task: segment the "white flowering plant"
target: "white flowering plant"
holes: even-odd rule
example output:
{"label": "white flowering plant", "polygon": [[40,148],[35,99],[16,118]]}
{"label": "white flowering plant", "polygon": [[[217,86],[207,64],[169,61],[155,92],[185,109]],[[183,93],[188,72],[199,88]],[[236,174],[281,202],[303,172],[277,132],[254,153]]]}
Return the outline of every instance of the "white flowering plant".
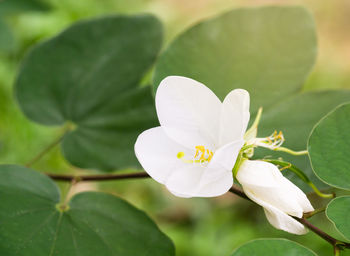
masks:
{"label": "white flowering plant", "polygon": [[[346,254],[350,248],[350,229],[348,213],[350,209],[350,152],[350,90],[314,91],[304,92],[302,86],[315,63],[317,49],[316,30],[312,16],[304,7],[288,6],[266,6],[255,8],[239,8],[198,23],[179,34],[162,51],[163,31],[162,22],[152,15],[110,15],[76,22],[57,35],[35,45],[26,52],[13,83],[15,99],[26,118],[42,126],[53,126],[52,133],[60,134],[29,161],[15,161],[0,157],[0,256],[134,256],[139,255],[174,256],[176,244],[164,233],[147,214],[121,198],[120,190],[115,189],[110,193],[105,193],[103,187],[91,187],[90,183],[111,180],[151,178],[155,181],[152,188],[169,201],[179,198],[189,203],[199,197],[212,203],[219,197],[233,205],[234,211],[241,212],[229,195],[236,195],[252,204],[248,211],[264,212],[274,234],[291,239],[269,238],[255,240],[221,253],[216,248],[204,255],[236,256],[267,255],[317,255],[303,245],[314,248],[304,236],[308,232],[317,235],[337,255]],[[43,129],[32,147],[23,147],[26,156],[42,146],[39,142],[49,130]],[[330,231],[316,225],[313,216],[327,215],[327,223],[334,228]],[[57,145],[61,146],[59,157],[63,159],[59,164],[45,156]],[[0,129],[0,149],[10,147],[12,138]],[[0,15],[7,10],[9,1],[0,2]],[[15,127],[15,131],[21,137],[22,127]],[[58,182],[69,184],[66,192]],[[30,144],[30,135],[20,145]],[[331,253],[318,250],[320,256]],[[257,229],[263,224],[256,220]],[[137,186],[143,188],[141,181]]]}

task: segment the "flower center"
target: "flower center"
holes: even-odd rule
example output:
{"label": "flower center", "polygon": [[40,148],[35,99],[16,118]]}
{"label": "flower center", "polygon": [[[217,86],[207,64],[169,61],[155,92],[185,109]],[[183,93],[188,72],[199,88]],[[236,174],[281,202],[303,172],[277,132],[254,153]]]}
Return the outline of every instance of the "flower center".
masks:
{"label": "flower center", "polygon": [[196,163],[205,164],[210,162],[214,154],[211,150],[208,149],[201,145],[197,145],[199,146],[195,146],[195,154],[191,160],[185,159],[184,160],[185,153],[183,152],[178,152],[177,154],[177,158],[182,160],[183,162],[188,163]]}

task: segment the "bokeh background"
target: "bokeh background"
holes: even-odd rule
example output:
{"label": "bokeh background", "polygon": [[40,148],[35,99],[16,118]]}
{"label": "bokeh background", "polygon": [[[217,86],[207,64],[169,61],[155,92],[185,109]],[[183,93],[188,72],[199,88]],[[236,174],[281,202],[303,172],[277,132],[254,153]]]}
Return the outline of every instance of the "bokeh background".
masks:
{"label": "bokeh background", "polygon": [[[350,88],[350,0],[327,1],[309,0],[185,0],[42,0],[49,7],[38,11],[31,8],[31,0],[20,0],[28,7],[3,14],[0,0],[0,163],[25,164],[55,138],[59,132],[59,128],[49,128],[37,125],[23,116],[13,96],[13,83],[20,63],[28,48],[46,38],[51,37],[77,20],[108,14],[123,14],[152,13],[162,20],[165,30],[165,47],[176,35],[191,25],[203,19],[237,7],[273,4],[284,5],[301,5],[307,7],[314,15],[317,27],[319,49],[317,62],[311,75],[304,85],[304,90],[320,90],[336,88]],[[291,235],[274,229],[268,224],[261,208],[230,194],[211,199],[183,199],[174,197],[160,185],[149,179],[94,183],[82,183],[75,187],[76,191],[87,190],[101,190],[118,195],[145,211],[157,222],[160,227],[175,243],[178,256],[227,256],[237,247],[255,238],[284,237],[306,245],[320,255],[332,255],[332,247],[312,233],[304,236]],[[38,170],[60,173],[69,173],[73,172],[88,173],[84,170],[79,170],[69,165],[61,155],[59,147],[56,147],[32,167]],[[312,218],[311,221],[337,237],[343,239],[326,219],[323,213]],[[325,203],[310,194],[311,200],[315,206]],[[63,183],[59,184],[64,194],[68,185]]]}

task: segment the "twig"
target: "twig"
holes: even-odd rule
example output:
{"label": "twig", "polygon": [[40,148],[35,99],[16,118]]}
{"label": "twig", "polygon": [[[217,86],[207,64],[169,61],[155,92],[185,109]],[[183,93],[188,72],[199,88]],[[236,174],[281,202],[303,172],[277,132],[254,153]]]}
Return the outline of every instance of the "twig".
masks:
{"label": "twig", "polygon": [[[292,217],[304,225],[310,230],[328,242],[334,247],[334,251],[337,252],[342,249],[346,248],[350,249],[350,243],[345,243],[347,242],[340,241],[334,238],[318,228],[306,220],[307,219],[302,218]],[[247,197],[243,191],[237,188],[232,187],[229,191],[245,199],[247,199]],[[247,200],[251,201],[249,198]]]}
{"label": "twig", "polygon": [[319,213],[324,212],[326,208],[324,207],[322,208],[320,208],[315,210],[311,212],[308,212],[303,214],[303,218],[306,219],[310,218],[315,215]]}
{"label": "twig", "polygon": [[69,182],[75,180],[76,182],[83,181],[100,181],[117,180],[133,178],[146,178],[151,177],[145,172],[138,172],[136,173],[116,174],[110,174],[90,175],[69,175],[59,174],[45,173],[46,175],[55,180],[60,181],[65,181]]}
{"label": "twig", "polygon": [[315,233],[334,246],[335,245],[337,244],[338,240],[334,238],[329,235],[312,224],[308,221],[306,219],[302,218],[292,217],[295,219],[299,222],[306,226],[307,227]]}
{"label": "twig", "polygon": [[252,201],[242,190],[234,186],[232,186],[229,191],[232,193],[237,195],[242,198],[247,200]]}
{"label": "twig", "polygon": [[318,235],[331,244],[334,248],[334,253],[339,252],[339,250],[343,250],[345,248],[350,249],[350,243],[340,241],[334,238],[328,234],[318,228],[305,219],[303,218],[292,217],[307,227],[312,231]]}

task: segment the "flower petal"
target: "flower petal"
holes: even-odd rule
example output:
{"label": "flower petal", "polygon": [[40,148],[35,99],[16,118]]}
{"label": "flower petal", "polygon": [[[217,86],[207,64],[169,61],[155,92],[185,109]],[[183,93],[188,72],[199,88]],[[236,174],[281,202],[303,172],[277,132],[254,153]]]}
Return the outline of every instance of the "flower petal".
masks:
{"label": "flower petal", "polygon": [[246,160],[242,164],[237,174],[237,179],[242,185],[244,189],[248,191],[261,201],[262,201],[290,215],[298,217],[302,217],[304,211],[308,211],[313,210],[311,204],[303,192],[291,182],[282,175],[277,167],[273,164],[261,161],[253,161]]}
{"label": "flower petal", "polygon": [[281,179],[283,176],[277,167],[270,163],[259,160],[247,160],[242,163],[237,174],[237,178],[242,185],[250,186],[269,187],[279,187]]}
{"label": "flower petal", "polygon": [[277,229],[283,230],[287,232],[300,235],[308,232],[306,228],[300,223],[284,212],[260,199],[253,192],[252,194],[250,190],[244,188],[244,191],[249,198],[264,208],[264,211],[269,223]]}
{"label": "flower petal", "polygon": [[139,135],[135,144],[134,148],[136,156],[144,169],[150,176],[158,182],[163,184],[173,171],[183,166],[189,165],[185,163],[176,157],[179,152],[184,152],[185,156],[188,155],[192,155],[193,152],[172,140],[166,135],[162,127],[156,127],[145,131]]}
{"label": "flower petal", "polygon": [[271,205],[288,214],[294,216],[301,218],[303,215],[303,209],[296,199],[294,194],[288,193],[288,191],[283,189],[277,189],[279,188],[274,189],[264,188],[259,187],[255,188],[250,187],[249,189],[259,198],[270,205]]}
{"label": "flower petal", "polygon": [[[233,179],[231,171],[227,171],[217,170],[206,167],[201,166],[198,164],[192,164],[174,171],[167,181],[165,183],[166,186],[174,195],[182,197],[212,197],[221,195],[225,193],[229,190],[233,183]],[[217,173],[217,177],[210,176],[210,179],[204,178],[209,176],[206,175],[207,172],[212,172]]]}
{"label": "flower petal", "polygon": [[233,168],[240,150],[244,144],[244,140],[238,140],[230,143],[216,150],[214,155],[209,164],[208,167],[215,169],[219,169],[228,170],[232,171]]}
{"label": "flower petal", "polygon": [[306,227],[285,213],[276,208],[272,207],[268,208],[267,206],[264,210],[266,217],[271,225],[278,229],[291,233],[295,234],[300,235],[306,234],[309,231],[305,228]]}
{"label": "flower petal", "polygon": [[245,133],[250,117],[249,109],[250,101],[249,93],[243,89],[235,89],[228,94],[225,98],[223,102],[221,115],[220,126],[220,146],[232,141],[241,140]]}
{"label": "flower petal", "polygon": [[228,191],[233,184],[232,169],[235,163],[238,153],[244,142],[243,140],[230,143],[218,149],[215,153],[213,158],[207,166],[193,165],[185,170],[180,170],[176,172],[169,179],[166,184],[169,190],[175,195],[183,197],[209,197],[221,195]]}
{"label": "flower petal", "polygon": [[196,146],[202,145],[211,150],[214,150],[218,141],[219,131],[219,121],[221,109],[221,102],[213,92],[203,84],[189,78],[177,76],[169,76],[161,82],[156,93],[156,106],[158,118],[161,125],[164,129],[168,136],[180,144],[192,149]]}
{"label": "flower petal", "polygon": [[281,186],[285,187],[287,191],[288,190],[290,191],[289,193],[294,195],[295,199],[296,200],[297,200],[303,211],[304,212],[309,212],[314,211],[314,209],[309,200],[303,191],[286,178],[284,178],[284,185]]}

